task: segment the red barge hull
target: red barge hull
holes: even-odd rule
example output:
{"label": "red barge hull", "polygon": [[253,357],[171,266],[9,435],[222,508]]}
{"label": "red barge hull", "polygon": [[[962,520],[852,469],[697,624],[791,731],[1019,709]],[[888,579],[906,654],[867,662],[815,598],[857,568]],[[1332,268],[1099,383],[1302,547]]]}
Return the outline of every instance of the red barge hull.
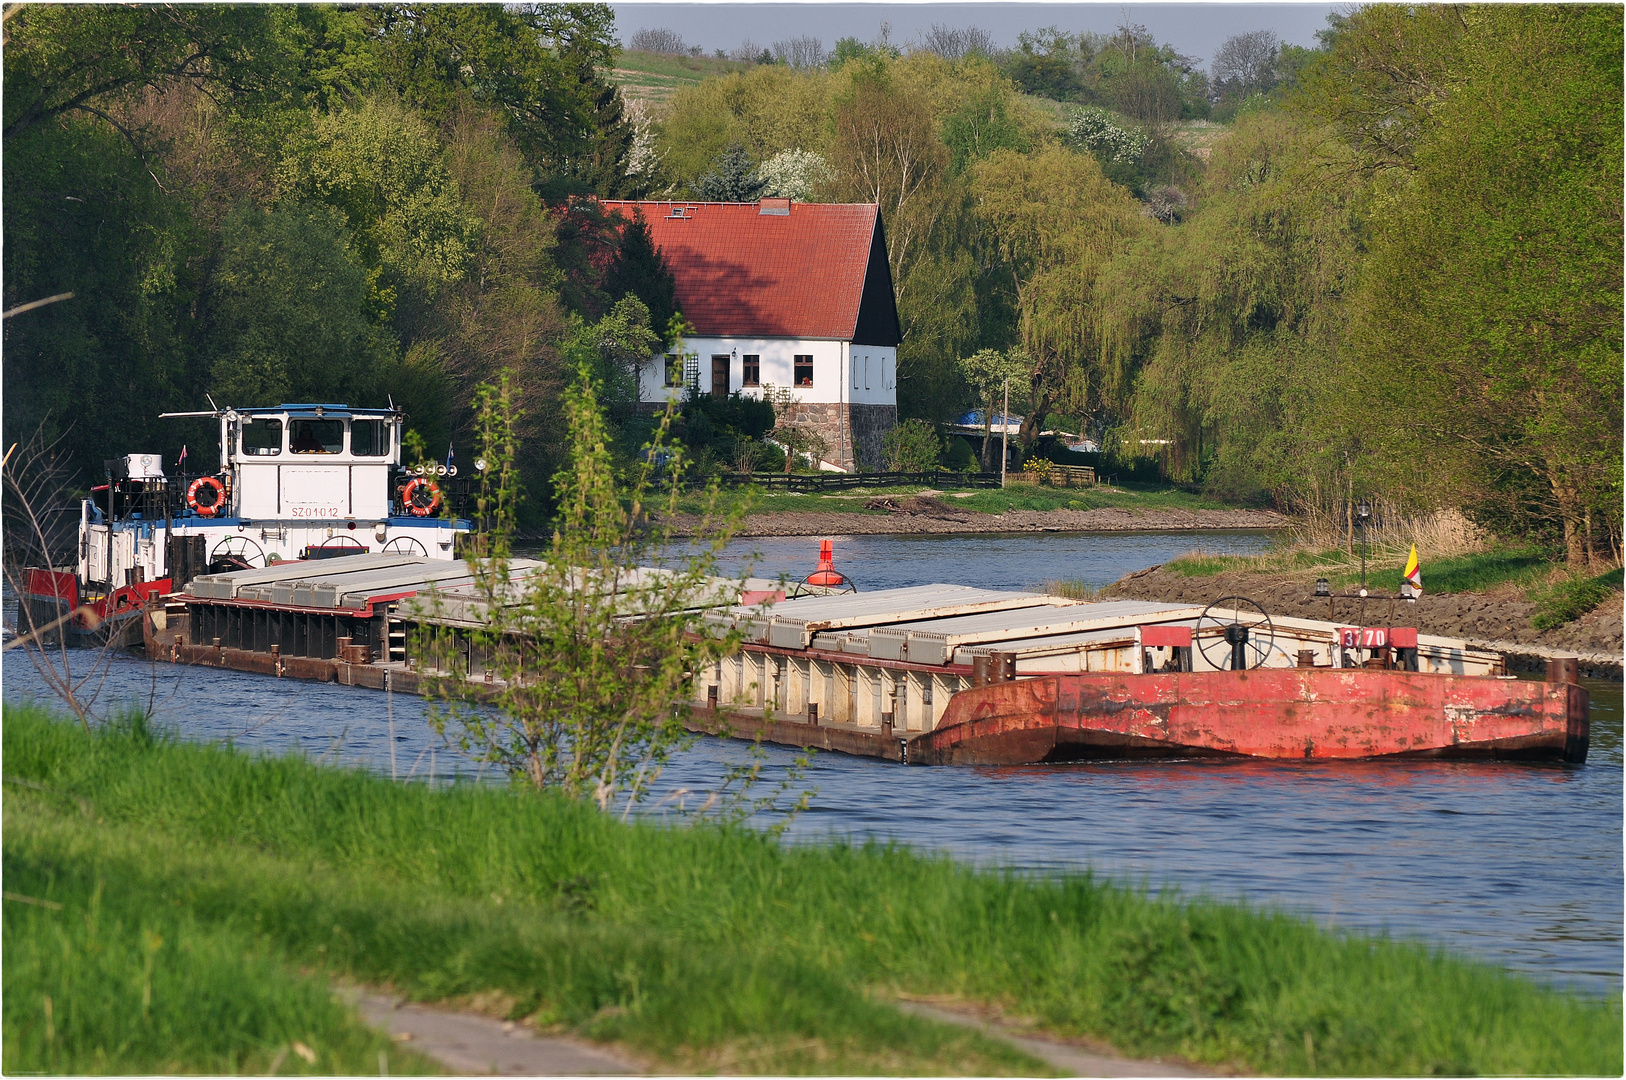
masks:
{"label": "red barge hull", "polygon": [[1147,674],[1076,674],[1043,676],[973,688],[956,695],[936,730],[908,740],[907,761],[920,764],[1007,765],[1109,758],[1221,756],[1305,760],[1397,757],[1585,761],[1589,739],[1589,694],[1578,684],[1364,669],[1258,669],[1234,672]]}

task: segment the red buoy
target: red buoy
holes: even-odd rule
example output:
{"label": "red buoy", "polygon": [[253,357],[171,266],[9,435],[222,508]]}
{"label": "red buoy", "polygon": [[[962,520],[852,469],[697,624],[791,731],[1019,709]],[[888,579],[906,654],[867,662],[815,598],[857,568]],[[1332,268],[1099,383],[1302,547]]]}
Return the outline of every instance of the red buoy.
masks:
{"label": "red buoy", "polygon": [[833,568],[833,540],[823,538],[820,542],[820,552],[817,570],[802,581],[805,585],[850,591],[856,591],[856,586],[847,578]]}

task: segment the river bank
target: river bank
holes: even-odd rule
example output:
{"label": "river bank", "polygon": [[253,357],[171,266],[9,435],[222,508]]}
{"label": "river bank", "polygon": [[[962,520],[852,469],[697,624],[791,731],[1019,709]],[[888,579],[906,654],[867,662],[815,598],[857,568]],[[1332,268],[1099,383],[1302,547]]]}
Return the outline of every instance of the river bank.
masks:
{"label": "river bank", "polygon": [[[1001,1041],[897,1008],[895,999],[982,1003],[1064,1038],[1099,1039],[1137,1057],[1170,1057],[1260,1073],[1413,1074],[1432,1072],[1619,1073],[1621,1020],[1618,1002],[1568,994],[1422,944],[1318,929],[1305,918],[1213,900],[1151,895],[1080,874],[1033,876],[981,869],[887,844],[783,844],[752,830],[697,824],[624,823],[589,806],[482,785],[399,784],[365,772],[168,740],[134,724],[91,734],[37,710],[7,706],[3,733],[7,770],[5,837],[7,890],[29,901],[6,903],[6,1070],[186,1071],[161,1037],[139,1044],[156,1057],[96,1058],[96,1046],[124,1047],[159,1014],[176,1023],[219,986],[193,986],[188,942],[198,935],[242,938],[243,955],[316,985],[335,978],[378,986],[415,1001],[487,1000],[509,1020],[617,1046],[677,1071],[1041,1074],[1045,1064]],[[130,978],[86,982],[80,967],[42,962],[18,968],[27,946],[96,928],[128,961]],[[289,1033],[271,1032],[235,1057],[234,1071],[286,1063],[298,1071],[352,1070],[376,1044],[335,1055],[321,1031],[299,1039],[294,1058],[270,1052]],[[86,918],[115,900],[127,920]]]}
{"label": "river bank", "polygon": [[[999,513],[979,512],[936,494],[873,496],[842,509],[776,511],[764,508],[746,516],[739,536],[764,537],[931,534],[936,535],[1017,533],[1260,530],[1278,530],[1290,526],[1293,520],[1273,511],[1248,509],[1104,508],[1009,509]],[[695,515],[676,515],[666,520],[679,536],[692,536],[700,521]]]}
{"label": "river bank", "polygon": [[1317,569],[1278,573],[1233,570],[1194,576],[1166,566],[1155,566],[1126,575],[1103,591],[1109,596],[1205,605],[1222,597],[1242,595],[1256,601],[1272,614],[1363,624],[1416,626],[1421,632],[1462,638],[1505,651],[1508,646],[1524,647],[1533,658],[1548,650],[1582,655],[1585,665],[1610,671],[1619,679],[1624,643],[1620,594],[1576,620],[1550,629],[1537,629],[1531,624],[1539,606],[1517,587],[1503,586],[1480,592],[1427,593],[1417,602],[1367,600],[1364,618],[1359,600],[1320,598],[1313,596]]}

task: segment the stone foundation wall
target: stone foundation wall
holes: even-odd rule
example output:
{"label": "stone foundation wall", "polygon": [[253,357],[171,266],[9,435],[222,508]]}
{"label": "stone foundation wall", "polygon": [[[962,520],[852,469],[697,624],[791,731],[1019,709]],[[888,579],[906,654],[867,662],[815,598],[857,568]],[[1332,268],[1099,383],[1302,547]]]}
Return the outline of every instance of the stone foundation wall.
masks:
{"label": "stone foundation wall", "polygon": [[873,471],[883,467],[882,438],[896,423],[896,407],[888,405],[817,403],[798,403],[786,420],[792,425],[806,429],[823,437],[829,447],[825,459],[851,471],[857,466]]}
{"label": "stone foundation wall", "polygon": [[885,468],[884,453],[882,447],[883,437],[897,425],[897,411],[895,405],[880,405],[853,403],[848,406],[851,412],[851,429],[853,433],[853,441],[858,450],[858,463],[864,470],[879,471]]}

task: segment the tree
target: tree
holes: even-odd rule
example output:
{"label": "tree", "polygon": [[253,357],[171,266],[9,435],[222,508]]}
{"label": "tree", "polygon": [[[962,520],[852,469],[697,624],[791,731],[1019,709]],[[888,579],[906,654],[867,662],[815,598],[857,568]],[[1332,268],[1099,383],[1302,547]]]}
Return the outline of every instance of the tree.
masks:
{"label": "tree", "polygon": [[[444,284],[459,281],[469,269],[479,227],[446,169],[438,137],[417,114],[384,100],[371,100],[359,108],[318,117],[304,140],[289,148],[279,171],[278,185],[284,197],[317,199],[341,211],[354,237],[355,248],[364,265],[377,272],[373,299],[380,319],[389,320],[399,311],[410,318],[427,307]],[[412,326],[400,326],[403,336],[412,337]]]}
{"label": "tree", "polygon": [[[1413,138],[1405,181],[1391,188],[1382,208],[1360,296],[1359,349],[1383,403],[1390,452],[1427,464],[1467,497],[1469,511],[1496,527],[1548,528],[1561,537],[1570,566],[1582,566],[1620,541],[1623,287],[1620,253],[1622,210],[1621,11],[1613,8],[1508,8],[1478,9],[1464,16],[1464,34],[1451,42],[1450,90],[1433,103]],[[1340,48],[1362,32],[1357,24],[1340,39]]]}
{"label": "tree", "polygon": [[960,361],[967,384],[974,388],[983,407],[983,443],[981,457],[981,465],[984,472],[990,471],[992,450],[991,420],[996,407],[1003,409],[1004,392],[1012,382],[1016,383],[1019,393],[1025,392],[1034,368],[1033,358],[1019,351],[1003,352],[993,349],[982,349]]}
{"label": "tree", "polygon": [[601,74],[614,60],[613,15],[607,5],[586,3],[535,3],[525,4],[392,5],[363,8],[372,30],[379,72],[389,86],[436,123],[446,117],[463,94],[494,107],[505,116],[509,131],[543,183],[555,195],[617,192],[624,178],[625,156],[631,145],[630,125],[622,115],[618,92]]}
{"label": "tree", "polygon": [[[648,527],[645,509],[659,505],[671,521],[680,495],[681,448],[666,442],[669,412],[643,455],[644,463],[625,490],[616,485],[603,418],[589,372],[582,369],[563,400],[571,437],[569,466],[555,479],[560,507],[543,561],[526,566],[511,558],[516,502],[514,405],[506,378],[481,388],[478,411],[482,453],[489,466],[480,475],[476,515],[490,526],[474,539],[467,562],[474,577],[471,630],[464,635],[427,636],[422,648],[438,677],[431,683],[438,702],[430,717],[435,729],[474,760],[495,765],[522,784],[595,801],[602,808],[641,798],[675,749],[683,745],[695,678],[738,645],[741,635],[702,623],[700,610],[739,597],[744,583],[718,575],[718,557],[740,518],[719,515],[714,487],[698,554],[650,570],[673,540],[666,526]],[[472,681],[469,656],[480,656],[487,679]],[[434,596],[427,605],[445,611],[446,601]],[[650,462],[665,462],[659,477]]]}
{"label": "tree", "polygon": [[757,175],[750,158],[743,146],[735,143],[714,161],[712,171],[696,180],[693,186],[696,196],[704,200],[722,202],[751,202],[758,199],[766,185]]}
{"label": "tree", "polygon": [[1110,364],[1098,308],[1097,281],[1103,269],[1149,226],[1127,192],[1107,181],[1095,159],[1053,146],[1026,157],[1001,149],[979,164],[971,176],[979,216],[989,231],[1014,295],[1022,347],[1034,360],[1026,381],[1030,406],[1021,430],[1023,445],[1029,445],[1044,426],[1046,415],[1059,404],[1080,415],[1097,409],[1126,390],[1126,369]]}
{"label": "tree", "polygon": [[[605,277],[604,289],[607,294],[619,299],[630,296],[637,298],[645,308],[644,322],[646,326],[665,328],[678,309],[675,292],[675,279],[654,243],[641,209],[635,209],[633,219],[622,227],[616,256]],[[658,335],[651,344],[651,349],[662,342]]]}
{"label": "tree", "polygon": [[337,211],[317,203],[294,203],[270,212],[246,204],[231,213],[222,224],[218,256],[200,304],[200,317],[213,354],[209,387],[219,400],[232,405],[259,406],[290,400],[355,400],[372,395],[376,370],[393,345],[382,338],[368,319],[368,274],[352,253],[343,218]]}
{"label": "tree", "polygon": [[229,95],[252,95],[277,85],[279,75],[287,74],[273,40],[273,12],[269,6],[157,4],[149,5],[28,5],[6,12],[4,137],[7,141],[41,123],[74,111],[96,117],[114,126],[136,146],[134,137],[110,116],[117,103],[145,90],[184,80]]}
{"label": "tree", "polygon": [[1211,90],[1222,98],[1240,102],[1253,94],[1269,92],[1275,85],[1280,42],[1274,32],[1267,29],[1231,36],[1221,46],[1210,65],[1209,76]]}

